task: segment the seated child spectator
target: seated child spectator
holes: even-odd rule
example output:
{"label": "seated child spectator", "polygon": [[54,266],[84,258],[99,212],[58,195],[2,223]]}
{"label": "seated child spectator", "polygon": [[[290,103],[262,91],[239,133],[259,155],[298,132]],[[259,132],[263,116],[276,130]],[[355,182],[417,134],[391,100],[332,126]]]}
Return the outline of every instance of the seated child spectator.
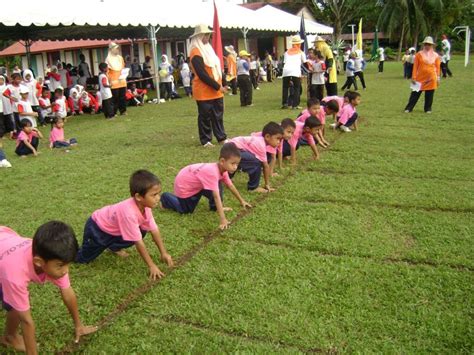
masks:
{"label": "seated child spectator", "polygon": [[147,92],[147,90],[145,89],[137,89],[136,84],[132,84],[128,90],[127,88],[126,97],[129,106],[143,106]]}
{"label": "seated child spectator", "polygon": [[30,120],[26,119],[21,119],[20,124],[21,130],[17,137],[16,142],[16,148],[15,153],[21,157],[25,157],[28,155],[32,154],[35,156],[39,155],[37,150],[39,143],[39,138],[43,138],[41,132],[35,128],[33,128]]}
{"label": "seated child spectator", "polygon": [[71,88],[69,92],[69,96],[67,100],[67,103],[71,113],[73,116],[77,114],[82,115],[83,113],[79,103],[80,99],[80,97],[79,93],[75,88]]}
{"label": "seated child spectator", "polygon": [[41,125],[45,125],[47,123],[52,123],[55,116],[53,113],[52,106],[50,99],[50,95],[51,95],[50,91],[48,87],[44,87],[42,91],[41,97],[39,99],[39,116],[40,123]]}
{"label": "seated child spectator", "polygon": [[41,89],[41,85],[35,79],[31,70],[27,69],[23,71],[23,78],[22,85],[27,87],[29,91],[29,93],[28,100],[34,112],[38,112],[38,105],[39,107],[38,98],[40,97]]}
{"label": "seated child spectator", "polygon": [[[58,221],[50,221],[39,227],[35,233],[33,239],[22,237],[8,227],[0,226],[0,296],[3,306],[7,313],[6,317],[5,334],[0,341],[4,345],[29,354],[37,354],[37,348],[35,333],[35,326],[31,312],[28,287],[31,282],[39,284],[43,284],[49,281],[58,287],[63,301],[69,311],[75,326],[75,341],[78,342],[80,337],[97,331],[97,327],[84,326],[80,320],[75,292],[71,286],[68,272],[70,263],[74,261],[78,248],[78,244],[74,232],[70,226]],[[22,336],[18,333],[18,329],[21,324]]]}
{"label": "seated child spectator", "polygon": [[12,167],[11,163],[6,159],[6,155],[4,151],[3,150],[3,145],[1,139],[0,142],[0,168],[8,168]]}
{"label": "seated child spectator", "polygon": [[11,76],[11,82],[7,85],[5,90],[3,92],[3,97],[9,100],[9,105],[5,105],[5,101],[3,102],[5,107],[4,114],[13,116],[13,121],[14,125],[12,133],[17,133],[20,129],[20,121],[17,107],[17,103],[21,100],[20,91],[21,75],[18,73],[13,73]]}
{"label": "seated child spectator", "polygon": [[15,124],[11,102],[9,98],[3,96],[3,92],[7,90],[6,77],[0,74],[0,139],[7,133],[13,134],[12,133],[15,129]]}
{"label": "seated child spectator", "polygon": [[188,97],[192,97],[191,80],[191,72],[188,64],[183,62],[182,67],[182,68],[180,72],[181,77],[185,92]]}
{"label": "seated child spectator", "polygon": [[54,125],[50,132],[50,136],[49,138],[50,144],[50,148],[67,148],[73,145],[77,145],[77,140],[74,138],[69,139],[65,139],[64,134],[64,120],[57,116],[54,120]]}
{"label": "seated child spectator", "polygon": [[342,110],[339,114],[339,117],[337,123],[331,124],[331,128],[332,127],[336,129],[338,128],[345,132],[351,132],[350,127],[354,127],[355,130],[357,130],[357,123],[358,115],[356,111],[356,107],[360,104],[361,99],[361,95],[356,92],[351,92],[348,97],[349,99],[349,103],[345,105]]}
{"label": "seated child spectator", "polygon": [[[253,136],[246,136],[236,137],[230,140],[230,142],[234,143],[241,152],[241,160],[238,169],[248,174],[249,176],[249,180],[247,186],[248,190],[263,193],[274,191],[270,186],[270,167],[267,161],[267,151],[266,146],[268,145],[274,148],[278,147],[283,136],[283,128],[278,124],[274,122],[270,122],[264,126],[261,137]],[[262,170],[263,165],[264,184],[265,183],[264,187],[259,187]]]}
{"label": "seated child spectator", "polygon": [[99,87],[101,107],[105,117],[108,119],[115,117],[112,95],[111,86],[107,77],[108,65],[105,63],[100,63],[99,66],[100,73],[98,78],[99,82]]}
{"label": "seated child spectator", "polygon": [[230,223],[225,216],[225,211],[232,210],[223,206],[223,191],[222,182],[227,186],[243,207],[252,207],[242,197],[231,181],[229,174],[235,173],[240,161],[240,150],[232,143],[225,143],[221,149],[218,163],[202,163],[194,164],[184,167],[178,174],[175,179],[174,186],[174,194],[168,193],[163,193],[161,197],[161,203],[163,208],[173,210],[183,214],[190,213],[194,211],[202,196],[205,196],[209,201],[209,208],[213,211],[217,211],[220,218],[219,229],[226,229]]}
{"label": "seated child spectator", "polygon": [[46,73],[45,78],[49,83],[48,85],[51,92],[55,92],[57,88],[61,87],[61,76],[58,72],[58,70],[57,66],[52,66],[50,71]]}
{"label": "seated child spectator", "polygon": [[162,261],[166,262],[169,267],[173,266],[173,259],[167,252],[151,210],[159,204],[161,189],[161,182],[154,174],[145,170],[138,170],[131,175],[130,182],[130,191],[131,197],[116,204],[107,206],[95,211],[85,224],[83,242],[78,254],[76,261],[80,263],[89,263],[98,257],[104,250],[108,249],[122,257],[128,256],[124,249],[134,245],[143,260],[148,266],[151,279],[156,280],[164,275],[152,260],[143,240],[147,232],[151,233],[154,242],[160,252]]}
{"label": "seated child spectator", "polygon": [[98,112],[102,112],[102,97],[99,90],[97,90],[95,94],[95,98],[97,102],[98,108]]}
{"label": "seated child spectator", "polygon": [[313,154],[313,159],[318,161],[319,157],[319,152],[317,148],[315,140],[322,126],[319,120],[315,116],[311,116],[306,119],[304,123],[296,121],[295,124],[295,129],[293,134],[291,138],[287,141],[283,141],[282,149],[278,153],[282,155],[278,157],[280,161],[283,157],[290,156],[291,162],[294,166],[296,163],[296,150],[298,150],[300,145],[308,145],[311,147]]}
{"label": "seated child spectator", "polygon": [[30,94],[28,87],[22,85],[20,88],[20,94],[21,98],[19,102],[17,102],[17,108],[19,116],[20,121],[26,119],[30,121],[33,128],[37,127],[36,117],[38,117],[38,113],[33,111],[33,110],[28,98]]}
{"label": "seated child spectator", "polygon": [[69,109],[66,98],[63,94],[63,90],[61,86],[54,91],[55,98],[53,106],[53,111],[56,117],[60,117],[64,119],[66,122],[66,118],[69,111]]}
{"label": "seated child spectator", "polygon": [[97,113],[99,109],[97,100],[95,99],[93,95],[84,90],[80,93],[79,104],[79,108],[81,112],[93,114]]}

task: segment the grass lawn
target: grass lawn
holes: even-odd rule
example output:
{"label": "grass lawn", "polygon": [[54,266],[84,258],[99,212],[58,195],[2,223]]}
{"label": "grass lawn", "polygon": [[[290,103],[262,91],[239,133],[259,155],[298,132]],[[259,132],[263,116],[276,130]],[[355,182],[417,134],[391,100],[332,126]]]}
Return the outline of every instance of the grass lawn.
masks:
{"label": "grass lawn", "polygon": [[[53,285],[30,287],[40,352],[125,353],[189,352],[198,353],[242,352],[263,353],[327,352],[390,353],[474,353],[474,251],[473,247],[474,207],[473,110],[472,85],[474,78],[472,67],[465,69],[459,56],[450,62],[455,77],[443,81],[435,96],[432,115],[423,114],[423,97],[411,115],[402,113],[409,96],[408,81],[402,79],[402,64],[386,62],[384,74],[376,74],[376,64],[370,64],[365,72],[368,89],[362,92],[362,105],[357,109],[362,118],[359,131],[344,134],[326,129],[332,146],[321,154],[321,161],[312,161],[309,148],[300,148],[298,168],[284,170],[274,181],[277,191],[267,196],[247,193],[245,175],[237,174],[234,182],[245,198],[256,206],[244,213],[227,190],[224,201],[235,210],[227,215],[234,220],[230,230],[218,233],[218,215],[209,211],[203,200],[192,216],[156,210],[154,214],[170,253],[179,264],[173,271],[158,263],[168,276],[158,283],[148,283],[146,266],[134,250],[126,261],[106,253],[89,265],[72,265],[71,276],[84,323],[101,325],[98,332],[73,345],[73,325]],[[55,218],[71,224],[81,242],[84,223],[95,209],[128,198],[128,179],[133,170],[147,168],[161,177],[164,192],[172,190],[174,177],[185,164],[217,160],[219,148],[205,149],[198,144],[195,102],[186,98],[169,103],[128,109],[129,115],[109,122],[102,115],[73,118],[66,125],[66,136],[78,138],[79,146],[68,153],[47,150],[47,138],[41,145],[39,158],[19,159],[14,154],[14,142],[5,142],[5,150],[13,168],[0,170],[1,197],[0,222],[29,237],[40,224]],[[296,116],[297,112],[280,110],[281,80],[254,92],[254,107],[242,109],[237,96],[226,97],[225,126],[230,137],[260,130],[267,121]],[[160,255],[147,236],[146,241],[155,260]],[[339,76],[340,88],[345,77]]]}

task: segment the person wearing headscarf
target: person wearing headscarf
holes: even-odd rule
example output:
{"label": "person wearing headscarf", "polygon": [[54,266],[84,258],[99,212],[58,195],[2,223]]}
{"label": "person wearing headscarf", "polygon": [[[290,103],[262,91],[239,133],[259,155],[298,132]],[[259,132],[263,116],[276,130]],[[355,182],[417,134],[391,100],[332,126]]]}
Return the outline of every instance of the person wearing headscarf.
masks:
{"label": "person wearing headscarf", "polygon": [[337,69],[336,64],[333,53],[329,46],[326,42],[325,39],[320,36],[318,36],[314,42],[315,50],[319,52],[324,57],[327,74],[326,73],[327,78],[326,85],[327,96],[337,96],[338,89],[337,86]]}
{"label": "person wearing headscarf", "polygon": [[226,57],[227,69],[227,74],[226,81],[230,84],[232,91],[229,95],[236,95],[237,93],[237,54],[234,49],[235,48],[231,45],[227,46],[225,46],[225,49],[227,53],[228,53]]}
{"label": "person wearing headscarf", "polygon": [[35,79],[33,74],[31,70],[27,69],[23,71],[23,78],[22,85],[23,85],[27,87],[29,91],[28,100],[30,103],[34,112],[38,112],[39,110],[39,103],[38,99],[40,95],[41,87],[37,82]]}
{"label": "person wearing headscarf", "polygon": [[123,58],[120,54],[120,49],[118,44],[113,42],[109,44],[109,50],[108,55],[105,61],[108,66],[107,76],[110,83],[113,97],[112,97],[114,105],[114,115],[118,109],[121,115],[126,115],[126,94],[127,84],[125,78],[120,78],[122,71],[125,67],[125,63]]}
{"label": "person wearing headscarf", "polygon": [[227,90],[223,83],[222,70],[220,61],[209,42],[212,31],[204,24],[200,24],[195,27],[194,34],[190,37],[190,57],[192,70],[194,74],[193,85],[193,96],[196,101],[198,108],[198,126],[200,142],[205,147],[212,147],[212,133],[216,137],[217,141],[222,144],[226,141],[227,137],[225,132],[223,119],[224,109],[224,104],[223,95]]}
{"label": "person wearing headscarf", "polygon": [[167,100],[171,100],[172,96],[172,82],[173,66],[169,63],[167,55],[163,54],[161,57],[161,62],[159,66],[160,88],[160,98]]}
{"label": "person wearing headscarf", "polygon": [[180,73],[182,82],[183,84],[186,95],[190,97],[192,96],[191,79],[191,72],[188,63],[184,62],[182,65]]}
{"label": "person wearing headscarf", "polygon": [[300,105],[301,85],[301,67],[307,60],[305,55],[301,48],[301,43],[305,42],[298,35],[292,36],[291,43],[292,47],[286,51],[284,55],[283,77],[282,94],[282,108],[284,109],[289,107],[301,109]]}
{"label": "person wearing headscarf", "polygon": [[423,49],[416,54],[412,74],[412,83],[415,85],[419,83],[420,87],[418,91],[412,90],[409,101],[405,108],[406,113],[412,112],[422,92],[425,92],[425,98],[424,109],[425,113],[431,113],[434,93],[438,86],[440,81],[440,59],[438,54],[434,50],[434,43],[432,37],[428,36],[423,40]]}

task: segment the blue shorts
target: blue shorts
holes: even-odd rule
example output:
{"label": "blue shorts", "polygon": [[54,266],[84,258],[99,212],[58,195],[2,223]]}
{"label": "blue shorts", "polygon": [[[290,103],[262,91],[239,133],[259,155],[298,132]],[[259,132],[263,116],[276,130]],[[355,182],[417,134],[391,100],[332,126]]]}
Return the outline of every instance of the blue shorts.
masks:
{"label": "blue shorts", "polygon": [[3,292],[0,284],[0,298],[2,302],[2,308],[7,311],[9,311],[13,310],[13,307],[9,305],[9,304],[4,301],[3,296]]}

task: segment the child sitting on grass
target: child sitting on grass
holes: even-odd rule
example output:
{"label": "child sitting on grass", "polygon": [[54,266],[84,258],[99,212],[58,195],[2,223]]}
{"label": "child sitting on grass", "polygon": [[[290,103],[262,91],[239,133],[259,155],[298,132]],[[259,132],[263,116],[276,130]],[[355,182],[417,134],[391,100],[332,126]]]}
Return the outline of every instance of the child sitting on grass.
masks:
{"label": "child sitting on grass", "polygon": [[325,140],[324,136],[325,112],[327,112],[323,109],[321,109],[320,102],[317,98],[310,98],[307,102],[307,109],[302,112],[297,118],[296,121],[304,123],[307,118],[312,116],[317,118],[320,122],[322,126],[318,133],[317,137],[315,137],[317,141],[322,147],[327,148],[330,143]]}
{"label": "child sitting on grass", "polygon": [[284,140],[282,147],[279,152],[279,158],[280,162],[284,157],[290,156],[291,162],[292,165],[296,165],[296,150],[298,150],[300,145],[308,145],[311,147],[313,154],[313,159],[318,161],[319,157],[319,152],[316,145],[315,138],[318,137],[319,132],[322,126],[318,119],[313,116],[311,116],[306,119],[304,123],[300,122],[295,122],[295,129],[293,134],[288,141]]}
{"label": "child sitting on grass", "polygon": [[34,156],[38,156],[38,151],[39,139],[43,137],[42,133],[37,129],[32,127],[30,120],[26,119],[22,119],[20,122],[20,126],[21,130],[17,137],[16,142],[16,146],[15,153],[24,159],[28,155],[33,154]]}
{"label": "child sitting on grass", "polygon": [[79,105],[80,111],[84,112],[85,113],[95,114],[99,111],[99,106],[97,101],[93,95],[88,92],[84,90],[80,93]]}
{"label": "child sitting on grass", "polygon": [[357,130],[357,123],[358,115],[356,111],[356,107],[360,104],[361,99],[361,95],[357,92],[350,92],[348,95],[348,100],[349,100],[348,104],[344,105],[339,115],[337,123],[331,124],[331,127],[342,130],[344,132],[351,132],[350,126]]}
{"label": "child sitting on grass", "polygon": [[53,122],[53,127],[50,132],[50,138],[49,136],[50,145],[50,149],[57,148],[67,148],[73,145],[77,145],[77,140],[74,138],[69,139],[65,139],[64,134],[64,120],[60,117],[56,117]]}
{"label": "child sitting on grass", "polygon": [[222,230],[228,228],[229,222],[225,216],[225,211],[230,211],[230,208],[223,207],[223,190],[221,182],[226,185],[244,208],[252,206],[241,197],[239,192],[233,184],[229,176],[236,171],[240,161],[240,152],[234,143],[225,143],[221,149],[218,163],[202,163],[194,164],[184,167],[178,174],[175,179],[174,186],[174,195],[170,193],[163,193],[160,200],[163,208],[167,209],[171,209],[182,214],[192,213],[203,195],[209,200],[209,208],[213,211],[217,211],[220,218],[219,228]]}
{"label": "child sitting on grass", "polygon": [[50,99],[50,91],[48,87],[44,87],[41,96],[38,101],[39,101],[39,117],[40,123],[43,127],[46,123],[52,123],[54,116],[52,112],[52,105]]}
{"label": "child sitting on grass", "polygon": [[[249,175],[249,180],[247,186],[248,190],[256,192],[263,193],[274,191],[270,186],[270,167],[267,160],[267,150],[266,146],[270,146],[274,148],[278,147],[283,136],[283,130],[281,126],[274,122],[270,122],[264,126],[261,136],[244,136],[232,138],[230,142],[234,143],[241,152],[241,159],[237,170],[241,170]],[[260,179],[263,167],[264,183],[265,183],[264,188],[260,187]]]}
{"label": "child sitting on grass", "polygon": [[161,181],[153,174],[146,170],[138,170],[131,175],[130,182],[130,198],[116,204],[107,206],[95,211],[85,224],[83,242],[76,259],[78,263],[89,263],[98,257],[104,250],[108,249],[122,257],[128,256],[124,249],[134,245],[143,260],[148,266],[150,273],[150,279],[155,280],[164,276],[163,272],[155,265],[145,245],[143,238],[147,232],[151,233],[154,242],[160,252],[162,261],[166,262],[168,266],[173,267],[173,259],[167,252],[152,213],[152,209],[159,205],[161,189]]}
{"label": "child sitting on grass", "polygon": [[60,87],[56,89],[55,88],[54,94],[55,98],[53,106],[53,111],[56,116],[63,118],[66,122],[67,113],[68,115],[69,110],[66,98],[63,94],[63,89],[64,88]]}
{"label": "child sitting on grass", "polygon": [[[5,330],[5,334],[0,341],[4,345],[29,354],[37,354],[37,348],[35,333],[35,325],[31,315],[28,286],[31,282],[41,284],[51,282],[59,288],[63,302],[66,306],[73,320],[75,328],[75,341],[78,342],[81,336],[95,332],[98,327],[86,326],[82,325],[79,315],[76,295],[71,286],[68,272],[70,263],[74,261],[78,248],[78,244],[74,233],[71,227],[59,221],[50,221],[39,227],[32,239],[21,237],[9,227],[0,226],[0,297],[2,301],[3,309],[7,311]],[[18,333],[18,329],[21,324],[22,336]]]}
{"label": "child sitting on grass", "polygon": [[38,113],[33,111],[31,104],[28,97],[30,95],[28,87],[22,85],[20,88],[20,93],[21,99],[17,104],[17,108],[19,116],[20,121],[26,119],[30,121],[33,128],[37,127],[36,117],[38,117]]}

